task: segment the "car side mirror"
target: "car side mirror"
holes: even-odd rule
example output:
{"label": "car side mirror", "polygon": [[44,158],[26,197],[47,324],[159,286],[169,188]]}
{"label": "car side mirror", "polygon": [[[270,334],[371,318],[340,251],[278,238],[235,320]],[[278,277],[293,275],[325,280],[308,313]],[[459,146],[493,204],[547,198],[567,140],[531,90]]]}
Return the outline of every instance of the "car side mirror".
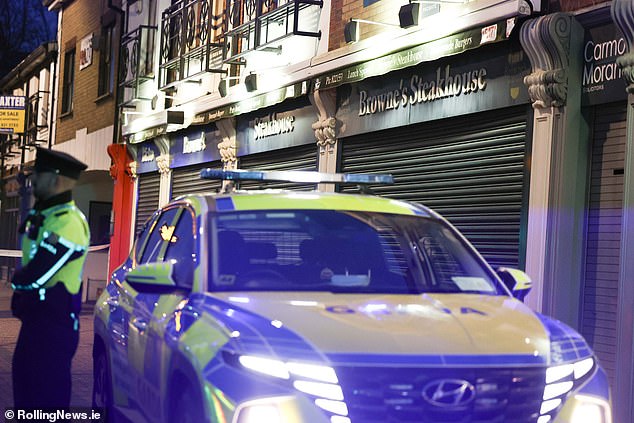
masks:
{"label": "car side mirror", "polygon": [[144,264],[139,265],[129,271],[126,276],[125,279],[133,288],[141,292],[162,292],[171,291],[178,288],[173,277],[174,265],[170,260],[165,262],[160,262]]}
{"label": "car side mirror", "polygon": [[521,301],[523,301],[526,296],[530,291],[532,287],[532,280],[526,273],[518,269],[503,267],[496,268],[496,273],[511,292],[514,297]]}

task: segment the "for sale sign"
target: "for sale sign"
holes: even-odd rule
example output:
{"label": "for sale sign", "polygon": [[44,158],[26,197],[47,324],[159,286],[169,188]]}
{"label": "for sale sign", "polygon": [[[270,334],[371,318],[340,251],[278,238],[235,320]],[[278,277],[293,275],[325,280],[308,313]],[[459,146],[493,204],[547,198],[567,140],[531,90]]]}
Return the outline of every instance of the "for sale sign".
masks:
{"label": "for sale sign", "polygon": [[25,123],[26,97],[22,96],[0,96],[0,133],[20,134],[24,133]]}

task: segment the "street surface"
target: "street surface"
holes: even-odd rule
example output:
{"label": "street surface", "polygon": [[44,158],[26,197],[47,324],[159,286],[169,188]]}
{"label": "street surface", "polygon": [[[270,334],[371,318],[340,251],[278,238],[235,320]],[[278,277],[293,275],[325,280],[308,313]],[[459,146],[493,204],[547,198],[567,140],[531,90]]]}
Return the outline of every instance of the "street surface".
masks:
{"label": "street surface", "polygon": [[[0,281],[0,412],[13,405],[11,370],[12,357],[20,327],[20,321],[11,316],[10,307],[10,302],[12,291],[9,285],[5,282]],[[73,360],[72,371],[72,388],[71,407],[91,407],[92,383],[93,378],[92,371],[92,344],[93,340],[92,311],[92,306],[84,306],[80,318],[80,336],[78,350]]]}

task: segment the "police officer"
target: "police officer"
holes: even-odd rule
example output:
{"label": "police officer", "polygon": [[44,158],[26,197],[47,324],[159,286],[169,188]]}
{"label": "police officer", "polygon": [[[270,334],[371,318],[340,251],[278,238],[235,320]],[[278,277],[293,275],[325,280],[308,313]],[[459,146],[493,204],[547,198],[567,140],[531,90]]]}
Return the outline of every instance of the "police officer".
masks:
{"label": "police officer", "polygon": [[38,147],[33,172],[30,176],[36,202],[20,228],[22,239],[22,267],[15,272],[11,282],[14,292],[12,300],[12,312],[22,323],[13,358],[12,368],[14,400],[14,407],[21,409],[68,408],[70,404],[71,386],[71,362],[77,348],[79,337],[79,313],[81,305],[81,277],[89,241],[89,229],[85,218],[72,199],[72,189],[86,165],[67,154]]}

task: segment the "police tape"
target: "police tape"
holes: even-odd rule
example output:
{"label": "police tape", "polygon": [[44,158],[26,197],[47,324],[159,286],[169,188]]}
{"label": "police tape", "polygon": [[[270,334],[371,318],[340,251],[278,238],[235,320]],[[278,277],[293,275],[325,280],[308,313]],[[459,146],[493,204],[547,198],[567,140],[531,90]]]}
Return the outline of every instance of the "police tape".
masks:
{"label": "police tape", "polygon": [[[20,250],[16,250],[0,249],[0,257],[22,257],[22,251]],[[108,248],[109,248],[110,244],[102,244],[104,245],[100,245],[90,246],[88,250],[90,252],[104,250]]]}
{"label": "police tape", "polygon": [[47,421],[53,423],[59,421],[71,421],[76,423],[89,422],[106,422],[106,416],[103,409],[95,408],[74,408],[65,409],[21,409],[11,408],[5,409],[4,416],[6,422],[33,421]]}

